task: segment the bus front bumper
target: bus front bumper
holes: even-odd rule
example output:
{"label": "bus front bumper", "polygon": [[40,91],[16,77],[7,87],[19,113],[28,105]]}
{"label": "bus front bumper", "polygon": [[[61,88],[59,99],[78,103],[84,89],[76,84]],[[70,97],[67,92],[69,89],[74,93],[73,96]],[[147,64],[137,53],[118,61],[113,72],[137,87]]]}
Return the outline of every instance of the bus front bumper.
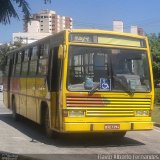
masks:
{"label": "bus front bumper", "polygon": [[64,132],[113,132],[124,131],[128,131],[145,130],[152,130],[153,128],[153,122],[125,122],[121,123],[64,123]]}

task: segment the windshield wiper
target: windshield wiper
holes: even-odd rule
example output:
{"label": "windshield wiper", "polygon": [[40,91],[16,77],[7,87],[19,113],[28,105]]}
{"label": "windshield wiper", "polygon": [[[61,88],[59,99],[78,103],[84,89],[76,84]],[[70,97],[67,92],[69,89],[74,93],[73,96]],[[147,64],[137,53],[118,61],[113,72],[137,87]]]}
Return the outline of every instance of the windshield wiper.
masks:
{"label": "windshield wiper", "polygon": [[[133,95],[134,94],[134,90],[130,88],[130,87],[126,81],[126,84],[123,80],[116,76],[114,76],[112,77],[116,80],[115,81],[119,82],[119,83],[122,87],[122,88],[126,89],[124,91],[128,93],[129,91],[129,94]],[[97,84],[87,93],[92,94],[97,91],[97,90],[100,86],[100,83]]]}
{"label": "windshield wiper", "polygon": [[[124,91],[126,91],[127,93],[129,92],[132,95],[134,94],[134,90],[130,88],[130,86],[128,85],[127,80],[126,83],[121,79],[119,77],[116,76],[113,76],[114,79],[115,79],[115,81],[119,82],[119,83],[122,86],[122,88],[126,89]],[[127,92],[127,91],[129,91]]]}
{"label": "windshield wiper", "polygon": [[96,92],[100,85],[100,83],[97,84],[87,93],[92,94],[95,92]]}

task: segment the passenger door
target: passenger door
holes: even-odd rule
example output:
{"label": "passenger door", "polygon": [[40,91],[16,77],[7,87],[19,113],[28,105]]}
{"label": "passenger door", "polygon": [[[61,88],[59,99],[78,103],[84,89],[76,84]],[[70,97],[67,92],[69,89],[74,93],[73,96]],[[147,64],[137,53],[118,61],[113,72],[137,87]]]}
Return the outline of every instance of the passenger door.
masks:
{"label": "passenger door", "polygon": [[51,93],[51,126],[58,129],[59,127],[59,91],[58,93],[59,89],[59,85],[60,79],[59,80],[60,69],[58,63],[59,65],[58,54],[58,47],[55,47],[50,49],[49,60],[49,67],[47,79],[48,88]]}

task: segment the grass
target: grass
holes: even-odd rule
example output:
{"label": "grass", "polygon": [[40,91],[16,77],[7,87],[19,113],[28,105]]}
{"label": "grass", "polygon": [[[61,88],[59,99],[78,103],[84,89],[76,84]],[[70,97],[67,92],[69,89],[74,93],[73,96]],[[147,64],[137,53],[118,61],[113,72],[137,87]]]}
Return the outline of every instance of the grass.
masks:
{"label": "grass", "polygon": [[154,109],[152,113],[152,118],[153,122],[159,123],[160,125],[160,105],[156,105],[155,104]]}
{"label": "grass", "polygon": [[152,120],[155,122],[160,124],[160,88],[155,88],[155,104],[154,109],[152,115]]}
{"label": "grass", "polygon": [[160,101],[160,88],[155,88],[155,103],[159,103],[157,102]]}

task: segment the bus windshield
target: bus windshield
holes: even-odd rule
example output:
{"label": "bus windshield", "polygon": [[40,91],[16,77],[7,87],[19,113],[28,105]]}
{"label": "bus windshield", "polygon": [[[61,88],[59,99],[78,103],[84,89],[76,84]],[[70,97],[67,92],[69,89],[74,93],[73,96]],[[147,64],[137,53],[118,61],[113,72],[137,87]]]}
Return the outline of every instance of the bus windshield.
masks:
{"label": "bus windshield", "polygon": [[149,92],[151,89],[150,76],[148,60],[147,56],[147,52],[138,50],[130,49],[120,49],[100,47],[89,47],[73,45],[69,47],[69,54],[68,75],[67,84],[68,90],[73,91],[86,91],[90,92],[95,91],[110,91],[131,92]]}

